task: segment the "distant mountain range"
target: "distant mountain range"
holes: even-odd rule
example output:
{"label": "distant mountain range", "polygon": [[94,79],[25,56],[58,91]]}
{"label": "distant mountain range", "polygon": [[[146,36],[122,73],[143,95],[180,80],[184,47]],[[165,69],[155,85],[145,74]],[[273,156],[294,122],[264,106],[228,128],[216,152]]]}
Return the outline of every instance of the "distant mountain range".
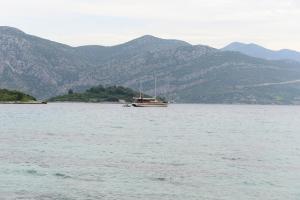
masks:
{"label": "distant mountain range", "polygon": [[248,103],[271,104],[300,104],[300,64],[294,61],[282,60],[275,61],[252,57],[238,52],[220,50],[202,45],[192,45],[186,42],[178,40],[167,40],[148,35],[133,40],[126,43],[110,47],[100,46],[89,46],[73,47],[51,41],[27,34],[17,29],[9,27],[0,27],[0,88],[16,89],[25,92],[42,99],[64,94],[70,89],[80,92],[97,85],[120,85],[138,90],[141,81],[145,93],[154,94],[154,73],[157,78],[158,94],[176,102],[197,103]]}
{"label": "distant mountain range", "polygon": [[266,59],[271,60],[292,60],[300,62],[300,52],[295,51],[293,50],[283,49],[278,51],[274,51],[263,47],[256,44],[248,44],[236,42],[234,42],[223,48],[222,50],[229,51],[234,51],[238,52],[254,57]]}

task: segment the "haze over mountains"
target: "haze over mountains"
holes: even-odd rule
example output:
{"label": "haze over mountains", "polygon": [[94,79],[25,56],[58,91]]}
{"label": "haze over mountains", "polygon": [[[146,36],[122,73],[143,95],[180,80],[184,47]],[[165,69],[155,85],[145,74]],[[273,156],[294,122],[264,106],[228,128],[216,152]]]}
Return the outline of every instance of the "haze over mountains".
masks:
{"label": "haze over mountains", "polygon": [[178,40],[166,40],[147,35],[119,45],[109,47],[99,46],[91,46],[73,47],[26,34],[18,29],[7,27],[0,27],[0,88],[16,89],[30,94],[40,98],[47,98],[65,93],[71,88],[76,91],[81,91],[96,85],[120,85],[137,89],[141,80],[144,93],[152,94],[154,89],[153,74],[157,76],[158,94],[178,102],[207,103],[231,103],[294,104],[300,102],[300,64],[294,61],[282,60],[275,61],[252,57],[238,52],[220,50],[202,45],[192,45],[186,42]]}
{"label": "haze over mountains", "polygon": [[233,42],[227,46],[222,49],[222,50],[229,51],[235,51],[251,56],[265,59],[274,60],[294,60],[300,62],[300,52],[295,51],[287,49],[283,49],[278,51],[271,50],[258,45],[253,43],[249,44],[241,43],[237,42]]}

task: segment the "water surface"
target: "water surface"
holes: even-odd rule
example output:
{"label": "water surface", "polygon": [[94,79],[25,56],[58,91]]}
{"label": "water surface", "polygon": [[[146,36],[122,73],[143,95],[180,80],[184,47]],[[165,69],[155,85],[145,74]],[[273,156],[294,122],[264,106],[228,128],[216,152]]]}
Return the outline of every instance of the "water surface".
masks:
{"label": "water surface", "polygon": [[134,199],[177,200],[196,200],[203,199],[214,200],[283,199],[296,200],[300,199],[300,107],[294,106],[193,105],[171,105],[167,108],[124,108],[119,105],[99,104],[50,104],[46,105],[0,105],[0,199],[34,199],[39,200],[66,199],[111,199],[130,200]]}

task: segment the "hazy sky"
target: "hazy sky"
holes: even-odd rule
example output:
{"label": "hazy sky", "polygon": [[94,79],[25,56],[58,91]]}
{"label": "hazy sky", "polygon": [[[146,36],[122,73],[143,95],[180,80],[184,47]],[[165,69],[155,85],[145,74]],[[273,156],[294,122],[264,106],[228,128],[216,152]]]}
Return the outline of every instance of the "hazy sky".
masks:
{"label": "hazy sky", "polygon": [[90,44],[111,45],[123,42],[147,34],[153,35],[164,38],[174,38],[184,40],[194,44],[204,44],[219,48],[233,41],[252,42],[274,49],[288,48],[300,51],[300,0],[0,0],[0,25],[14,26],[28,33],[75,46]]}

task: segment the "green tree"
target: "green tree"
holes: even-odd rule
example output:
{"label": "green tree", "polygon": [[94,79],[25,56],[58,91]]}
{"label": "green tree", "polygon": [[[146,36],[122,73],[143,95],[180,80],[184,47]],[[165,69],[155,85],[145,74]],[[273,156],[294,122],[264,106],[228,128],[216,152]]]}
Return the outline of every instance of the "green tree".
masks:
{"label": "green tree", "polygon": [[23,97],[24,99],[24,94],[20,93],[17,93],[16,100],[18,101],[22,101]]}
{"label": "green tree", "polygon": [[68,92],[68,94],[74,94],[74,91],[71,89],[69,89]]}

